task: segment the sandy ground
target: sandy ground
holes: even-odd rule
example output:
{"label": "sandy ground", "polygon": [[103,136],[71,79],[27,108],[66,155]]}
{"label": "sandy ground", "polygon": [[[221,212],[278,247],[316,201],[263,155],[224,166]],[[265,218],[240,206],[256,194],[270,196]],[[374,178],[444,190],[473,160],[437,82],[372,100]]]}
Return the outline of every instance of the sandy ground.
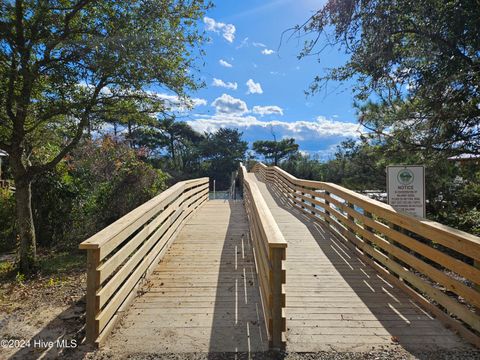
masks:
{"label": "sandy ground", "polygon": [[91,349],[81,343],[84,336],[85,306],[84,296],[86,285],[86,277],[82,271],[58,278],[43,277],[25,281],[14,280],[2,283],[0,289],[0,340],[2,341],[0,351],[0,359],[83,359]]}
{"label": "sandy ground", "polygon": [[[16,281],[0,284],[0,340],[23,342],[23,347],[0,347],[0,359],[66,359],[70,360],[83,359],[91,360],[122,359],[138,360],[142,359],[197,360],[244,359],[274,359],[297,360],[335,359],[358,360],[391,360],[408,359],[431,360],[456,359],[460,360],[480,359],[480,351],[460,352],[432,352],[412,354],[397,346],[381,348],[375,348],[365,352],[346,353],[334,352],[304,353],[274,353],[270,352],[258,353],[197,353],[155,354],[133,353],[126,347],[113,352],[106,347],[96,351],[81,342],[84,337],[85,307],[84,297],[86,284],[86,276],[81,272],[59,279],[41,278],[20,283]],[[48,341],[52,341],[55,345],[49,346]],[[25,343],[30,338],[30,347]],[[37,344],[32,343],[37,339]]]}

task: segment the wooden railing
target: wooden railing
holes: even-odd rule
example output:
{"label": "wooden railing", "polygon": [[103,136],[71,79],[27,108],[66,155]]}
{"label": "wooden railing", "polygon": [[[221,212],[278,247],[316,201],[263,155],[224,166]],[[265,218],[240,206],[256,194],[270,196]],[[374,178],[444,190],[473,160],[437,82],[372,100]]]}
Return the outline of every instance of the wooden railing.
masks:
{"label": "wooden railing", "polygon": [[260,177],[273,184],[277,191],[287,198],[291,204],[312,218],[329,226],[333,233],[359,254],[361,258],[379,271],[390,281],[406,292],[422,307],[472,343],[480,346],[480,318],[478,310],[480,306],[480,294],[478,285],[480,284],[480,238],[472,235],[426,219],[414,217],[394,210],[391,206],[331,183],[299,179],[277,167],[268,167],[258,162],[252,170]]}
{"label": "wooden railing", "polygon": [[192,213],[208,199],[208,177],[180,182],[129,213],[79,245],[81,249],[87,250],[87,295],[86,332],[87,342],[92,344],[101,345],[114,326],[120,315],[128,306],[134,298],[143,278],[147,277],[163,256],[175,238],[183,224]]}
{"label": "wooden railing", "polygon": [[270,347],[274,349],[285,349],[285,340],[286,322],[284,310],[285,306],[285,298],[284,285],[286,281],[286,272],[283,266],[283,262],[286,258],[286,252],[287,244],[276,222],[266,204],[260,192],[256,183],[249,180],[249,175],[243,165],[240,165],[239,175],[243,186],[243,192],[244,202],[248,218],[251,236],[254,246],[254,252],[260,290],[264,312],[266,318],[267,328],[269,337]]}

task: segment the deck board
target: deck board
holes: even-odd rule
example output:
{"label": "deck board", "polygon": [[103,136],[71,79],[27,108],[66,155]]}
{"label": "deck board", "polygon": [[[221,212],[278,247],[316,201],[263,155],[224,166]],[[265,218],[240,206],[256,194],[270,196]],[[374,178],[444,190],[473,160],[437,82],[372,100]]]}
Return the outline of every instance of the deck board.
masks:
{"label": "deck board", "polygon": [[[241,202],[214,200],[206,203],[186,224],[133,303],[105,345],[113,351],[151,354],[197,352],[248,352],[267,351],[268,344],[257,277],[245,210]],[[363,262],[325,227],[293,208],[253,174],[247,174],[256,183],[288,244],[286,268],[287,274],[286,293],[287,351],[300,352],[333,351],[365,351],[401,347],[408,351],[471,350],[469,345],[418,306],[404,293],[384,279],[372,268]]]}
{"label": "deck board", "polygon": [[287,351],[307,352],[333,350],[338,351],[362,351],[380,347],[400,345],[408,351],[471,349],[469,345],[420,308],[401,291],[394,287],[378,275],[376,271],[358,259],[354,253],[331,234],[326,227],[314,221],[291,206],[268,185],[261,181],[254,174],[247,174],[257,183],[262,194],[288,244],[286,265],[287,275],[286,287]]}
{"label": "deck board", "polygon": [[128,352],[137,353],[229,352],[254,352],[267,350],[268,346],[252,250],[248,235],[248,224],[242,202],[215,200],[206,203],[186,224],[164,258],[153,272],[143,290],[143,295],[138,296],[123,319],[121,325],[115,329],[107,344],[111,350],[128,348]]}

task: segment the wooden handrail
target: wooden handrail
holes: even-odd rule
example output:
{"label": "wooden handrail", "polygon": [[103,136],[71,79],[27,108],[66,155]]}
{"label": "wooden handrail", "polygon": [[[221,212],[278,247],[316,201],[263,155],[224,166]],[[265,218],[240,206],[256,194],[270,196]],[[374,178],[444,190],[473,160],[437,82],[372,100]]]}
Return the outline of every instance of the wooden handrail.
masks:
{"label": "wooden handrail", "polygon": [[285,349],[285,342],[286,320],[284,311],[285,305],[285,298],[284,285],[286,281],[286,272],[283,266],[283,262],[286,258],[286,252],[287,244],[256,183],[248,178],[254,174],[248,174],[246,168],[240,163],[239,174],[243,188],[244,201],[249,223],[251,237],[253,241],[255,258],[263,307],[267,325],[270,347],[276,349]]}
{"label": "wooden handrail", "polygon": [[261,178],[273,184],[277,191],[287,198],[290,203],[310,217],[329,226],[333,233],[353,249],[368,263],[377,269],[393,283],[401,288],[428,311],[476,345],[480,345],[480,317],[478,313],[480,306],[480,294],[478,286],[480,282],[480,237],[425,219],[398,212],[389,205],[367,197],[335,184],[323,182],[299,179],[276,166],[268,167],[258,162],[252,169]]}
{"label": "wooden handrail", "polygon": [[79,248],[87,251],[87,292],[86,335],[88,344],[101,345],[114,326],[119,317],[119,313],[126,309],[134,298],[143,278],[147,277],[166,252],[180,230],[182,226],[198,207],[202,205],[208,198],[209,178],[203,178],[180,182],[176,184],[132,211],[80,244]]}

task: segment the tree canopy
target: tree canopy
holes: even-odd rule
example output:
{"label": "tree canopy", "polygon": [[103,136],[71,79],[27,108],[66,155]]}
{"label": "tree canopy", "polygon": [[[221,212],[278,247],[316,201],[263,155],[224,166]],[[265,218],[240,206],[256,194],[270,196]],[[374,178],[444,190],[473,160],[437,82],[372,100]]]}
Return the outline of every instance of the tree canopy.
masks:
{"label": "tree canopy", "polygon": [[287,138],[280,141],[272,140],[258,140],[253,143],[253,150],[259,154],[265,156],[265,158],[271,160],[275,166],[279,164],[280,161],[298,151],[298,144],[295,143],[295,139],[291,138]]}
{"label": "tree canopy", "polygon": [[330,0],[304,24],[296,27],[293,32],[299,36],[309,35],[313,36],[305,45],[300,58],[312,55],[322,58],[322,50],[328,46],[342,47],[351,58],[344,64],[330,69],[315,78],[308,92],[312,94],[326,88],[328,82],[354,80],[356,85],[354,90],[359,111],[359,119],[365,126],[383,137],[395,137],[407,146],[419,149],[432,149],[439,152],[480,154],[480,87],[480,7],[477,1],[444,1],[440,0],[390,1]]}
{"label": "tree canopy", "polygon": [[[209,5],[201,0],[183,1],[171,0],[115,1],[27,1],[17,0],[0,3],[0,35],[3,43],[0,49],[0,147],[8,151],[16,188],[16,206],[20,243],[20,264],[23,271],[29,272],[35,263],[35,234],[32,217],[30,183],[36,175],[52,169],[79,143],[92,121],[99,119],[101,113],[121,101],[143,101],[146,105],[162,104],[162,100],[149,90],[154,84],[182,96],[189,90],[195,90],[201,84],[191,71],[201,53],[199,46],[204,40],[203,34],[196,26]],[[36,156],[45,145],[46,138],[57,142],[50,152],[43,152],[43,156]]]}

